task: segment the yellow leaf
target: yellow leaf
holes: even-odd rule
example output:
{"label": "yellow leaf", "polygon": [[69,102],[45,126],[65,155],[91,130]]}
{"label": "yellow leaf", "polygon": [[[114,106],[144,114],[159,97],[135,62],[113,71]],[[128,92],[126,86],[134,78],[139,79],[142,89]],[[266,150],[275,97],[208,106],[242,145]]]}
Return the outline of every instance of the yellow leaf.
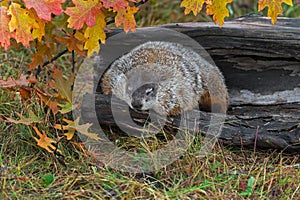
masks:
{"label": "yellow leaf", "polygon": [[4,0],[0,1],[0,6],[3,6],[8,7],[8,4],[9,6],[8,0]]}
{"label": "yellow leaf", "polygon": [[29,47],[29,42],[33,40],[34,39],[32,35],[31,30],[34,28],[38,28],[39,25],[37,23],[35,19],[30,16],[30,11],[21,7],[21,5],[16,3],[12,3],[9,7],[9,15],[11,15],[11,21],[9,22],[9,26],[10,32],[15,32],[14,38],[15,38],[17,42],[21,42],[24,46]]}
{"label": "yellow leaf", "polygon": [[266,7],[268,7],[268,17],[271,17],[272,21],[272,25],[273,23],[274,25],[277,20],[277,16],[283,12],[282,7],[282,3],[284,3],[288,5],[292,6],[293,4],[292,0],[259,0],[258,5],[258,11],[260,11],[264,9]]}
{"label": "yellow leaf", "polygon": [[195,16],[202,10],[203,5],[205,1],[206,0],[183,0],[180,5],[180,7],[185,7],[185,9],[184,14],[186,15],[190,13],[192,11]]}
{"label": "yellow leaf", "polygon": [[45,21],[39,18],[36,13],[32,8],[29,13],[29,16],[34,19],[35,19],[35,20],[37,24],[37,26],[32,30],[32,34],[33,38],[37,38],[40,42],[42,39],[42,38],[45,34]]}
{"label": "yellow leaf", "polygon": [[[67,140],[71,140],[73,137],[75,133],[75,130],[77,130],[73,128],[65,125],[57,124],[53,127],[56,129],[64,131],[68,131],[63,134],[67,137]],[[66,123],[68,121],[69,123],[73,122],[70,120],[63,119]]]}
{"label": "yellow leaf", "polygon": [[206,13],[209,15],[213,15],[213,19],[215,23],[218,23],[221,28],[224,23],[224,18],[229,16],[229,12],[226,6],[227,4],[232,2],[232,0],[207,0],[207,4]]}
{"label": "yellow leaf", "polygon": [[[36,128],[38,127],[33,127],[33,128],[39,137],[40,138],[33,137],[36,141],[38,146],[39,146],[47,150],[48,152],[53,153],[53,151],[57,148],[51,143],[57,143],[54,140],[48,137],[47,138],[47,133],[43,130],[42,129],[42,133]],[[61,151],[59,150],[57,151],[61,153]]]}
{"label": "yellow leaf", "polygon": [[100,140],[99,136],[98,135],[94,133],[90,133],[88,130],[92,124],[90,123],[83,124],[79,124],[80,119],[78,118],[74,121],[66,119],[64,119],[62,120],[68,124],[66,125],[57,124],[56,123],[55,128],[60,130],[67,131],[67,133],[65,133],[65,137],[66,135],[68,140],[72,139],[73,136],[75,131],[77,131],[86,136],[92,139],[99,140]]}
{"label": "yellow leaf", "polygon": [[73,137],[75,133],[75,130],[69,130],[68,132],[64,134],[67,138],[67,140],[71,140]]}
{"label": "yellow leaf", "polygon": [[105,25],[106,27],[105,16],[101,13],[96,16],[96,23],[95,25],[91,27],[87,27],[87,28],[84,33],[84,37],[86,38],[86,43],[85,41],[84,49],[88,50],[88,57],[90,57],[94,51],[95,52],[97,53],[100,49],[99,40],[103,43],[105,43],[106,35],[104,31]]}

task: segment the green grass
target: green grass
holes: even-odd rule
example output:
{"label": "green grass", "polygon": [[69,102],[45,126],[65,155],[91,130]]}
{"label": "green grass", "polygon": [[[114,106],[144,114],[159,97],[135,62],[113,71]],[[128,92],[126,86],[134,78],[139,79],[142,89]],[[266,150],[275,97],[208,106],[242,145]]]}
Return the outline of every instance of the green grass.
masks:
{"label": "green grass", "polygon": [[[63,153],[64,165],[53,155],[37,147],[31,135],[32,131],[27,127],[14,125],[2,122],[0,135],[1,149],[0,165],[1,171],[1,190],[0,199],[46,199],[63,198],[67,199],[80,198],[84,199],[109,197],[114,196],[119,198],[136,199],[208,199],[212,198],[219,199],[227,199],[231,198],[238,199],[256,198],[263,199],[299,199],[300,176],[299,161],[299,156],[284,155],[279,152],[261,152],[255,153],[246,150],[225,148],[225,153],[223,154],[218,144],[206,158],[198,159],[195,154],[193,145],[184,156],[170,165],[151,174],[151,179],[131,174],[119,172],[106,167],[75,147],[75,143],[62,141],[59,147]],[[253,181],[249,188],[249,179]]]}
{"label": "green grass", "polygon": [[[299,155],[285,155],[280,152],[264,151],[254,153],[251,149],[245,150],[239,148],[223,147],[217,144],[211,153],[205,158],[197,158],[197,151],[201,142],[194,142],[183,156],[173,163],[145,177],[140,174],[131,174],[114,170],[103,165],[100,160],[95,159],[85,150],[78,147],[80,143],[75,140],[69,141],[61,138],[58,148],[62,151],[63,157],[48,152],[37,146],[33,136],[37,137],[31,127],[0,121],[0,169],[1,173],[0,186],[0,199],[107,199],[111,198],[120,199],[230,199],[300,199],[300,160]],[[49,137],[55,138],[62,137],[61,133],[55,131],[51,126],[61,119],[54,120],[46,109],[32,102],[20,102],[13,92],[0,90],[0,118],[10,117],[16,118],[14,113],[17,111],[25,115],[29,108],[35,111],[44,122],[38,126],[49,133]],[[124,146],[134,144],[134,140],[123,138]],[[154,141],[143,147],[149,148],[158,142]],[[10,68],[11,74],[16,73],[19,69]],[[15,59],[21,59],[20,55],[15,55]]]}
{"label": "green grass", "polygon": [[[260,151],[255,153],[250,149],[246,150],[238,148],[224,147],[217,144],[211,153],[204,158],[197,158],[196,150],[200,148],[198,141],[191,145],[186,153],[173,163],[148,175],[133,174],[117,171],[106,166],[98,160],[93,158],[89,152],[84,149],[80,148],[81,143],[75,140],[69,141],[61,139],[58,146],[63,156],[52,154],[37,146],[32,136],[36,137],[32,128],[24,125],[17,125],[1,120],[7,117],[16,118],[16,111],[27,116],[29,109],[33,110],[44,122],[38,126],[48,132],[50,137],[56,139],[62,137],[62,133],[51,128],[55,123],[60,122],[62,116],[54,118],[48,109],[40,105],[35,101],[21,102],[18,96],[13,92],[0,89],[0,199],[147,199],[300,199],[300,155],[286,155],[280,152],[272,151]],[[156,5],[151,8],[143,8],[138,18],[140,26],[185,21],[209,21],[210,18],[202,14],[197,17],[190,15],[186,17],[182,13],[182,9],[179,8],[179,1],[164,1],[150,1]],[[0,79],[5,79],[10,76],[17,77],[22,71],[26,70],[26,66],[30,60],[28,58],[29,53],[9,51],[0,55],[1,60],[0,67]],[[295,8],[286,8],[287,16],[299,16],[299,6]],[[67,70],[70,65],[69,59],[65,57],[57,62]],[[123,137],[124,146],[135,144],[132,140]],[[143,147],[149,148],[154,146],[158,141],[152,141]],[[236,1],[231,9],[236,12],[239,8]],[[246,14],[250,9],[245,8],[240,14]],[[148,16],[142,20],[140,16],[145,16],[146,11]],[[48,75],[43,71],[42,75]]]}

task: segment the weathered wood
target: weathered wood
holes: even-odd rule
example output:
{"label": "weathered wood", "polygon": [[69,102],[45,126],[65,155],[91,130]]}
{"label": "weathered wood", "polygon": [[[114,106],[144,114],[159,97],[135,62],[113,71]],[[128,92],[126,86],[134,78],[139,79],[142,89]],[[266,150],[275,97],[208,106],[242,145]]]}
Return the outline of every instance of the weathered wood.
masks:
{"label": "weathered wood", "polygon": [[[218,138],[226,144],[240,146],[255,148],[269,148],[284,150],[290,152],[300,152],[300,125],[299,120],[300,112],[299,105],[276,105],[278,106],[262,107],[255,107],[254,110],[249,111],[248,108],[242,108],[236,112],[237,115],[227,115],[220,137]],[[117,126],[111,111],[110,96],[99,94],[94,95],[87,95],[83,98],[85,102],[91,102],[95,101],[97,118],[93,117],[94,107],[88,103],[84,104],[82,115],[84,119],[95,124],[100,124],[102,128],[109,127],[115,127]],[[118,107],[118,117],[125,120],[117,122],[133,132],[144,129],[142,125],[139,129],[130,125],[126,120],[129,117],[124,115],[128,109],[128,106],[120,101],[117,105],[113,105]],[[199,113],[199,119],[196,123],[199,127],[202,133],[206,133],[207,129],[211,122],[211,113],[194,110],[194,112]],[[131,112],[131,117],[142,124],[147,120],[148,115],[134,112]],[[172,123],[176,124],[180,124],[180,118],[172,118]],[[286,116],[290,111],[299,115],[297,116]],[[285,114],[278,112],[286,111]],[[267,109],[267,112],[266,112],[262,109]],[[194,123],[194,121],[190,121],[190,123]],[[254,146],[256,140],[256,147]],[[234,114],[235,112],[230,113]]]}
{"label": "weathered wood", "polygon": [[300,19],[279,18],[274,26],[269,18],[252,15],[226,22],[222,28],[217,27],[212,23],[181,23],[163,26],[183,33],[193,38],[206,49],[225,76],[227,86],[231,95],[231,106],[239,106],[243,104],[252,105],[270,105],[286,103],[300,103]]}
{"label": "weathered wood", "polygon": [[[271,20],[265,17],[249,16],[226,22],[222,29],[211,23],[183,23],[163,25],[163,27],[178,31],[191,37],[204,47],[212,57],[217,66],[220,68],[224,75],[230,96],[230,106],[224,127],[219,139],[228,144],[235,145],[252,146],[256,143],[257,148],[268,148],[283,149],[295,152],[300,152],[300,19],[293,19],[279,18],[275,25],[271,25]],[[86,120],[95,123],[99,121],[101,125],[116,126],[110,111],[109,97],[97,93],[93,95],[85,98],[94,98],[96,109],[102,111],[97,113],[98,120],[93,117],[89,117],[91,111],[89,106],[82,107],[82,114]],[[210,114],[200,112],[201,116],[199,123],[201,130],[205,131],[205,126],[209,124]],[[144,115],[133,114],[132,117],[136,119],[145,119]],[[126,48],[131,49],[131,41],[129,41]],[[122,114],[122,105],[119,113]]]}

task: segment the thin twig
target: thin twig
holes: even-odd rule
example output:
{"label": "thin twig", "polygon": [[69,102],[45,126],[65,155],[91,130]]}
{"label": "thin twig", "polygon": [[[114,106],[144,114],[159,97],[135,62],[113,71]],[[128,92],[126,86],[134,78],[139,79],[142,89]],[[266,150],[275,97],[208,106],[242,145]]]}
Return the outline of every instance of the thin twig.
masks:
{"label": "thin twig", "polygon": [[228,159],[227,161],[226,155],[224,149],[223,142],[219,140],[218,139],[218,143],[221,148],[222,154],[225,162],[227,166],[229,166]]}
{"label": "thin twig", "polygon": [[66,49],[60,52],[49,61],[46,61],[43,65],[43,67],[53,62],[63,55],[68,52],[68,49]]}
{"label": "thin twig", "polygon": [[[42,67],[44,67],[49,64],[53,62],[63,55],[68,52],[68,49],[66,49],[60,52],[49,61],[44,62],[42,66]],[[41,66],[39,65],[38,64],[37,70],[35,75],[36,79],[41,71]]]}

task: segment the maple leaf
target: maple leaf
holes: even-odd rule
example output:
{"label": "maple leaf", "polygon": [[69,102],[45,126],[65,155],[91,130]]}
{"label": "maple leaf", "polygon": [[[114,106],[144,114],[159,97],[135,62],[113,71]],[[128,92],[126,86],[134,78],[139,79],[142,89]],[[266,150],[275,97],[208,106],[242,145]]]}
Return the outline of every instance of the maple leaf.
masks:
{"label": "maple leaf", "polygon": [[42,101],[43,102],[50,108],[54,115],[59,111],[58,107],[58,103],[56,99],[53,96],[46,93],[41,89],[37,87],[36,88],[36,93],[38,96]]}
{"label": "maple leaf", "polygon": [[[54,128],[59,130],[66,131],[64,134],[67,138],[67,140],[71,140],[73,137],[75,133],[76,129],[75,129],[72,127],[70,127],[66,125],[56,124],[54,127]],[[70,120],[68,120],[64,118],[63,121],[70,124],[71,123],[73,122]]]}
{"label": "maple leaf", "polygon": [[99,40],[103,43],[105,43],[106,35],[104,31],[104,27],[106,26],[105,16],[101,13],[96,16],[96,25],[95,25],[92,27],[87,27],[87,28],[84,33],[84,37],[86,38],[86,43],[85,41],[84,49],[88,50],[88,57],[90,57],[91,56],[93,52],[98,52],[100,48],[99,41]]}
{"label": "maple leaf", "polygon": [[92,139],[96,140],[100,140],[99,136],[98,135],[94,133],[90,133],[88,130],[92,125],[91,123],[81,124],[79,124],[80,118],[79,120],[79,116],[75,121],[69,120],[64,118],[63,121],[67,123],[69,125],[65,125],[57,124],[55,126],[56,129],[67,131],[67,133],[65,133],[65,136],[67,136],[67,139],[70,140],[74,135],[75,131],[77,131],[86,136]]}
{"label": "maple leaf", "polygon": [[268,7],[268,17],[271,17],[272,21],[272,25],[273,23],[274,25],[277,20],[277,16],[283,12],[281,4],[284,3],[288,5],[292,6],[293,4],[292,0],[259,0],[258,5],[258,11],[260,11],[264,9],[266,7]]}
{"label": "maple leaf", "polygon": [[41,121],[41,119],[35,115],[33,111],[32,112],[30,109],[28,118],[25,117],[20,114],[21,113],[16,112],[16,115],[20,118],[19,120],[15,120],[10,118],[6,118],[7,120],[7,121],[17,124],[31,125],[36,123],[40,123]]}
{"label": "maple leaf", "polygon": [[83,41],[80,40],[75,37],[75,35],[71,34],[72,35],[68,35],[68,37],[56,37],[54,38],[60,42],[68,44],[67,45],[67,47],[70,52],[74,50],[79,54],[82,56],[85,56],[85,53],[83,51]]}
{"label": "maple leaf", "polygon": [[65,0],[28,0],[24,0],[25,4],[28,9],[33,8],[36,12],[39,18],[43,19],[47,21],[51,21],[51,13],[55,14],[56,15],[60,15],[63,11],[61,4],[65,2]]}
{"label": "maple leaf", "polygon": [[126,32],[130,31],[128,30],[135,31],[136,29],[136,22],[134,16],[134,15],[138,10],[138,8],[136,7],[128,7],[125,9],[121,9],[118,11],[116,16],[115,19],[116,26],[118,27],[122,24],[123,24],[125,33]]}
{"label": "maple leaf", "polygon": [[32,97],[33,88],[32,88],[25,86],[21,86],[19,89],[20,96],[22,100],[24,100],[28,99]]}
{"label": "maple leaf", "polygon": [[70,18],[66,21],[69,23],[68,26],[70,28],[74,28],[78,30],[82,28],[85,22],[89,27],[96,25],[96,18],[95,16],[101,12],[100,9],[103,6],[96,0],[73,0],[75,7],[68,7],[65,11],[66,14],[70,16]]}
{"label": "maple leaf", "polygon": [[59,112],[63,114],[64,114],[68,113],[73,110],[78,106],[74,106],[72,103],[68,102],[62,102],[64,103],[59,103],[58,106],[60,107]]}
{"label": "maple leaf", "polygon": [[180,5],[180,7],[185,7],[185,9],[184,14],[186,15],[190,13],[192,11],[195,16],[202,10],[203,5],[206,0],[183,0]]}
{"label": "maple leaf", "polygon": [[8,80],[7,81],[1,80],[0,81],[0,87],[6,89],[12,88],[13,87],[17,87],[15,86],[19,87],[21,86],[28,85],[29,83],[29,82],[24,74],[20,74],[22,75],[18,78],[20,79],[13,79],[12,77],[8,78]]}
{"label": "maple leaf", "polygon": [[9,23],[9,27],[10,31],[11,32],[15,31],[14,39],[15,38],[17,42],[21,42],[24,46],[29,47],[29,42],[33,40],[34,39],[32,35],[31,31],[34,27],[38,27],[36,20],[29,15],[29,11],[27,9],[21,8],[21,5],[16,3],[12,3],[9,7],[9,15],[11,15],[11,19]]}
{"label": "maple leaf", "polygon": [[[116,11],[120,10],[121,9],[125,9],[128,5],[128,1],[124,0],[101,0],[102,4],[103,2],[103,7],[106,8],[112,8]],[[137,2],[134,0],[128,0],[131,2]]]}
{"label": "maple leaf", "polygon": [[30,9],[32,10],[29,10],[29,13],[28,13],[31,18],[34,19],[37,25],[38,26],[33,27],[32,32],[32,34],[33,38],[37,38],[40,42],[42,39],[42,38],[45,34],[45,22],[44,20],[39,18],[34,10]]}
{"label": "maple leaf", "polygon": [[10,40],[11,34],[9,29],[9,25],[10,17],[8,16],[7,7],[1,6],[0,9],[0,45],[6,49],[4,50],[8,50],[8,48],[10,45]]}
{"label": "maple leaf", "polygon": [[[34,126],[33,128],[39,137],[40,138],[33,137],[36,141],[38,146],[39,146],[47,150],[48,152],[53,153],[53,151],[57,148],[52,144],[57,142],[54,141],[54,140],[48,137],[46,132],[43,130],[42,129],[42,134],[38,129],[38,128]],[[58,151],[61,153],[61,152],[59,149]]]}
{"label": "maple leaf", "polygon": [[63,71],[56,67],[55,66],[54,71],[52,74],[52,78],[55,80],[50,81],[49,84],[53,89],[56,89],[61,97],[69,102],[72,102],[72,87],[74,80],[74,76],[72,73],[66,80],[63,76]]}
{"label": "maple leaf", "polygon": [[45,60],[50,60],[51,56],[51,48],[45,44],[38,42],[36,46],[36,53],[31,55],[31,60],[32,60],[28,69],[28,71],[30,71],[36,69],[37,66],[43,66],[43,64],[47,61]]}
{"label": "maple leaf", "polygon": [[49,82],[50,87],[51,87],[57,91],[58,91],[58,94],[53,95],[58,99],[56,100],[61,102],[57,104],[62,108],[58,111],[64,114],[69,112],[76,107],[72,105],[72,86],[74,82],[74,76],[72,73],[66,80],[63,76],[62,70],[57,69],[59,68],[54,68],[54,72],[52,74],[52,78],[55,79]]}
{"label": "maple leaf", "polygon": [[0,2],[0,6],[3,6],[8,7],[9,3],[8,1],[10,0],[1,0]]}
{"label": "maple leaf", "polygon": [[226,6],[227,4],[232,2],[232,0],[221,0],[223,1],[217,0],[207,0],[207,2],[206,13],[209,15],[213,15],[213,19],[215,23],[218,23],[221,28],[224,23],[224,18],[229,16],[229,12]]}

